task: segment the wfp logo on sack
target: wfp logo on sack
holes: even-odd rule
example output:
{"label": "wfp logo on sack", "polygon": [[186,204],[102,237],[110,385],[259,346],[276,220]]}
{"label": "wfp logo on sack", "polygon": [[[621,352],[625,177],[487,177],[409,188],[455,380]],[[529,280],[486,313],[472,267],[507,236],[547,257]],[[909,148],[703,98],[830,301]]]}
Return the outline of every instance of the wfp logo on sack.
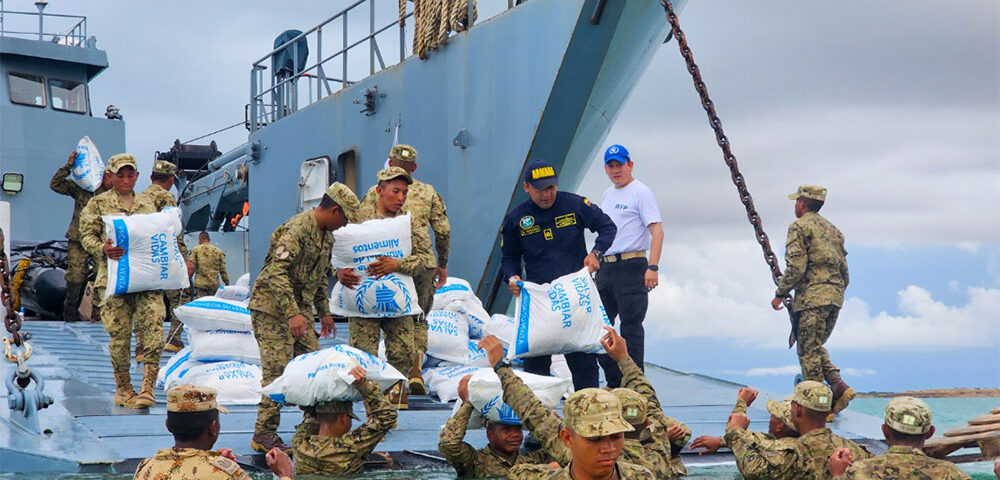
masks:
{"label": "wfp logo on sack", "polygon": [[[507,424],[520,424],[521,420],[513,411],[512,407],[500,401],[500,395],[494,397],[486,403],[480,411],[483,416],[492,421]],[[494,414],[490,415],[492,411]]]}
{"label": "wfp logo on sack", "polygon": [[[377,279],[370,277],[365,279],[355,292],[355,304],[357,311],[363,315],[373,314],[384,316],[390,316],[411,311],[413,299],[406,286],[398,276],[390,274]],[[374,295],[374,303],[369,297],[370,290]]]}

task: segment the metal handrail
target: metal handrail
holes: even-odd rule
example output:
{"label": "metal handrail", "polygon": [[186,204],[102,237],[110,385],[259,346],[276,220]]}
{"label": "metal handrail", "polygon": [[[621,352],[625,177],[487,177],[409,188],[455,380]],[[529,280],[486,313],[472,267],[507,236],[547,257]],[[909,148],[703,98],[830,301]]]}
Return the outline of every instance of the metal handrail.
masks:
{"label": "metal handrail", "polygon": [[[29,12],[6,10],[0,10],[0,37],[10,36],[27,37],[34,37],[40,40],[50,39],[54,41],[60,39],[72,39],[65,45],[85,47],[87,38],[87,17],[78,15],[58,14],[48,14],[36,12]],[[39,17],[39,29],[34,31],[9,30],[6,26],[6,16]],[[42,28],[42,20],[45,18],[77,19],[78,20],[67,29],[60,31],[47,31]]]}

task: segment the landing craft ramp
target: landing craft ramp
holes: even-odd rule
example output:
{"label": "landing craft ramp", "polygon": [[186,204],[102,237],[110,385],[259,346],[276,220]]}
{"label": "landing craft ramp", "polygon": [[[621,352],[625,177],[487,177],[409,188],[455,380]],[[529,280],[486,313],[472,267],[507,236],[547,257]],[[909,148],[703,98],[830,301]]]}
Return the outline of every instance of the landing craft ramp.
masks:
{"label": "landing craft ramp", "polygon": [[[5,472],[107,472],[132,473],[139,460],[173,444],[172,436],[165,429],[165,394],[158,390],[156,406],[144,412],[112,406],[114,383],[107,348],[109,338],[99,323],[26,322],[25,328],[33,333],[34,353],[28,363],[32,370],[45,378],[46,393],[54,397],[55,404],[40,412],[40,422],[46,434],[36,435],[19,429],[9,419],[12,414],[6,402],[0,403],[0,464]],[[646,374],[655,388],[667,414],[686,423],[696,436],[707,434],[720,435],[741,385],[712,377],[682,372],[647,363]],[[453,405],[440,403],[434,397],[412,396],[409,410],[399,412],[398,428],[390,432],[376,450],[390,452],[395,468],[448,468],[435,460],[439,431],[450,415]],[[221,417],[222,431],[216,447],[231,448],[245,466],[263,466],[263,457],[249,448],[256,412],[256,405],[230,406],[230,413]],[[870,439],[881,438],[880,419],[846,410],[832,426],[837,433],[873,445],[876,452],[885,447]],[[766,399],[784,396],[763,391],[749,411],[753,429],[766,429],[768,414],[763,408]],[[284,408],[279,434],[289,442],[294,428],[302,418],[298,408]],[[686,464],[733,462],[732,456],[725,453],[703,456],[686,454],[683,458]],[[347,324],[337,324],[338,337],[320,340],[323,347],[347,342]],[[485,431],[469,430],[465,440],[476,447],[486,444]],[[388,468],[388,460],[374,456],[367,466],[371,469]],[[133,382],[137,387],[142,372],[133,365]],[[10,374],[11,364],[5,362],[0,373],[5,377]],[[355,412],[364,419],[364,410],[358,407]],[[161,360],[162,366],[172,354],[165,354]]]}

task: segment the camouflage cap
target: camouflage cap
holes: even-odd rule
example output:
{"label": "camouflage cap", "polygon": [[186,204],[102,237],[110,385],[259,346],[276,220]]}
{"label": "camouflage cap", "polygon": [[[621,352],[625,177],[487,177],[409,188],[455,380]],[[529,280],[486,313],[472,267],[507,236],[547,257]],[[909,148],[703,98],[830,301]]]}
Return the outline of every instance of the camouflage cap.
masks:
{"label": "camouflage cap", "polygon": [[129,166],[138,171],[136,159],[131,154],[121,153],[112,156],[109,160],[107,166],[107,171],[114,173],[117,173],[122,167]]}
{"label": "camouflage cap", "polygon": [[818,412],[829,412],[831,409],[832,393],[829,387],[820,382],[807,380],[796,385],[793,392],[792,401],[807,409]]}
{"label": "camouflage cap", "polygon": [[773,416],[779,419],[790,429],[797,432],[797,429],[791,419],[790,404],[792,397],[790,396],[782,401],[778,401],[771,399],[767,400],[766,405],[766,410]]}
{"label": "camouflage cap", "polygon": [[394,146],[393,146],[390,152],[389,158],[393,160],[409,163],[416,163],[417,151],[412,146],[404,144],[399,144]]}
{"label": "camouflage cap", "polygon": [[624,432],[633,431],[633,427],[622,418],[621,404],[614,394],[600,389],[592,388],[586,388],[574,392],[565,402],[563,408],[564,418],[563,425],[578,434],[588,438],[599,437]]}
{"label": "camouflage cap", "polygon": [[167,412],[185,412],[183,413],[209,411],[214,409],[222,413],[228,413],[228,409],[217,404],[215,389],[208,387],[193,385],[182,385],[171,388],[167,393]]}
{"label": "camouflage cap", "polygon": [[175,165],[169,161],[161,160],[157,160],[153,162],[152,172],[157,174],[174,175],[177,169]]}
{"label": "camouflage cap", "polygon": [[355,420],[361,420],[353,412],[353,403],[348,401],[329,401],[327,402],[321,402],[316,405],[316,413],[321,414],[335,414],[346,413],[351,418]]}
{"label": "camouflage cap", "polygon": [[932,425],[932,415],[930,407],[922,400],[912,397],[896,397],[888,402],[885,409],[885,424],[897,432],[913,435],[921,435],[927,433]]}
{"label": "camouflage cap", "polygon": [[349,221],[354,222],[359,206],[359,201],[354,192],[344,184],[339,182],[335,182],[328,187],[325,194],[329,197],[341,207]]}
{"label": "camouflage cap", "polygon": [[796,200],[799,198],[807,198],[821,201],[825,201],[827,189],[823,187],[811,185],[800,185],[795,193],[789,195],[789,200]]}
{"label": "camouflage cap", "polygon": [[411,176],[403,169],[399,167],[389,167],[381,170],[377,173],[377,181],[379,182],[391,180],[398,178],[403,177],[407,184],[412,184],[413,182]]}
{"label": "camouflage cap", "polygon": [[645,422],[647,418],[647,399],[635,391],[627,388],[616,388],[611,390],[611,393],[615,395],[621,404],[622,410],[622,416],[625,421],[632,425],[641,427]]}

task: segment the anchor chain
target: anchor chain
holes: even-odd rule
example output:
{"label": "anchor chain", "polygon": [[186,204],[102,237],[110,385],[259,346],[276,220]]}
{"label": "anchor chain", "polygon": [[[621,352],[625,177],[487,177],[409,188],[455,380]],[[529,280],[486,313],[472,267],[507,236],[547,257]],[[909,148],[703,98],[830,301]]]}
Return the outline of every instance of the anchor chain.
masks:
{"label": "anchor chain", "polygon": [[[676,38],[680,52],[684,59],[688,70],[691,75],[702,105],[708,116],[709,123],[715,134],[717,142],[723,153],[723,158],[730,171],[732,180],[737,189],[741,200],[746,210],[747,217],[755,232],[755,237],[762,249],[764,258],[771,272],[773,281],[776,285],[782,273],[777,258],[770,245],[769,238],[763,228],[759,215],[754,206],[753,200],[748,190],[743,176],[739,169],[736,157],[732,152],[730,142],[723,130],[722,123],[715,110],[714,104],[710,98],[706,85],[702,79],[700,70],[694,60],[693,54],[687,42],[686,37],[679,24],[679,20],[669,0],[660,0],[671,28],[671,36]],[[786,295],[783,299],[783,303],[789,313],[792,329],[789,339],[789,349],[793,346],[796,340],[795,334],[798,318],[792,311],[791,297]]]}

